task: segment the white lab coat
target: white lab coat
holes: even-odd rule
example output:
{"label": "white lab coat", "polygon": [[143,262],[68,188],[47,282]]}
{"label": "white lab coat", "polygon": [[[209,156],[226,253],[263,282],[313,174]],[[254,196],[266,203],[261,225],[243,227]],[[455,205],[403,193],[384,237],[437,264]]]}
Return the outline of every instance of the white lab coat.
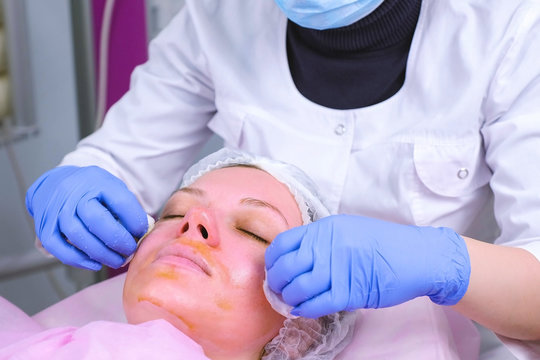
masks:
{"label": "white lab coat", "polygon": [[99,165],[123,179],[149,213],[155,213],[178,184],[182,175],[212,131],[224,138],[226,145],[295,164],[308,173],[318,184],[332,212],[361,214],[401,223],[451,227],[459,233],[492,242],[525,248],[540,258],[540,0],[424,0],[408,61],[405,83],[400,91],[382,103],[355,110],[329,109],[307,100],[296,89],[289,71],[286,52],[286,18],[272,0],[193,0],[151,44],[149,61],[134,72],[130,91],[110,110],[101,129],[81,142],[76,150],[65,157],[62,164]]}

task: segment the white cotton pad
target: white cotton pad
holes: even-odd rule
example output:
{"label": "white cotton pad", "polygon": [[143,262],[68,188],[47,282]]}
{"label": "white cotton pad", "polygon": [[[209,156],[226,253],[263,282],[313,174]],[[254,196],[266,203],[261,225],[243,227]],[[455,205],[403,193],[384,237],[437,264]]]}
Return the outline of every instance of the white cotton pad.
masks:
{"label": "white cotton pad", "polygon": [[[155,222],[154,218],[147,214],[148,225],[148,229],[146,233],[140,238],[137,241],[137,250],[142,241],[152,230],[154,228]],[[122,265],[121,267],[123,267],[127,265],[133,258],[136,251],[133,254],[128,257]]]}
{"label": "white cotton pad", "polygon": [[277,294],[270,289],[267,282],[266,275],[266,269],[265,272],[265,279],[263,283],[263,290],[266,298],[271,305],[274,310],[283,316],[287,318],[294,319],[299,317],[294,315],[290,313],[294,307],[289,305],[283,301],[281,294]]}

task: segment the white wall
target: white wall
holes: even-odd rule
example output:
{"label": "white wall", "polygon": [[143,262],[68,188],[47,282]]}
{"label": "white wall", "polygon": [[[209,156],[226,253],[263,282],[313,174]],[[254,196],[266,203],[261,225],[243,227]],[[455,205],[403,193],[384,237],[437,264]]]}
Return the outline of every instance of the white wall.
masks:
{"label": "white wall", "polygon": [[[27,8],[29,39],[31,55],[31,68],[35,101],[27,105],[34,108],[39,128],[39,135],[15,142],[13,148],[21,167],[26,182],[25,189],[45,171],[55,166],[61,159],[63,155],[75,147],[78,135],[76,98],[69,0],[18,0],[25,1]],[[6,146],[0,146],[0,258],[17,256],[33,249],[34,235],[25,219],[26,211],[19,193],[15,176],[8,160]],[[60,296],[54,291],[46,273],[42,271],[37,273],[7,280],[0,280],[0,294],[31,314],[59,300]],[[59,282],[67,295],[75,290],[72,282],[68,279],[69,274],[63,266],[58,266],[54,272],[55,277]]]}

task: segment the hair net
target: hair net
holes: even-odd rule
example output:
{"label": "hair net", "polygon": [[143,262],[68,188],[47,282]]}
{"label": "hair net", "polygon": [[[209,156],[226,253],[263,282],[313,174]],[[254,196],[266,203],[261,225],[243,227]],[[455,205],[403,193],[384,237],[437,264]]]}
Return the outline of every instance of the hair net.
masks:
{"label": "hair net", "polygon": [[265,346],[262,360],[293,360],[297,359],[308,360],[332,360],[349,344],[352,339],[356,318],[356,313],[342,311],[315,319],[305,318],[286,319],[283,326],[280,330],[279,334],[275,337]]}
{"label": "hair net", "polygon": [[[269,289],[265,280],[263,286],[264,292],[269,302],[276,311],[287,317],[278,335],[265,346],[263,360],[290,359],[332,359],[347,346],[352,338],[357,313],[342,312],[325,316],[317,319],[295,317],[290,314],[292,307],[284,303],[280,295],[276,294]],[[304,172],[293,165],[232,149],[224,148],[203,158],[186,172],[181,183],[181,187],[189,186],[206,173],[217,169],[239,165],[254,166],[268,173],[287,186],[297,203],[301,213],[304,225],[330,215],[317,190],[316,186]]]}

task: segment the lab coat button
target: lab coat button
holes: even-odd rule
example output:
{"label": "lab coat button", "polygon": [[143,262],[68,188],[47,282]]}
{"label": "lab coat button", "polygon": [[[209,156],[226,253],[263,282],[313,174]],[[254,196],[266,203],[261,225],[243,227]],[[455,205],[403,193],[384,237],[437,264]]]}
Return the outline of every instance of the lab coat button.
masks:
{"label": "lab coat button", "polygon": [[342,135],[346,132],[346,128],[344,124],[338,124],[340,125],[336,126],[335,131],[334,131],[336,135],[340,136]]}
{"label": "lab coat button", "polygon": [[458,178],[463,180],[464,179],[468,177],[469,173],[469,172],[467,168],[461,168],[457,173]]}

